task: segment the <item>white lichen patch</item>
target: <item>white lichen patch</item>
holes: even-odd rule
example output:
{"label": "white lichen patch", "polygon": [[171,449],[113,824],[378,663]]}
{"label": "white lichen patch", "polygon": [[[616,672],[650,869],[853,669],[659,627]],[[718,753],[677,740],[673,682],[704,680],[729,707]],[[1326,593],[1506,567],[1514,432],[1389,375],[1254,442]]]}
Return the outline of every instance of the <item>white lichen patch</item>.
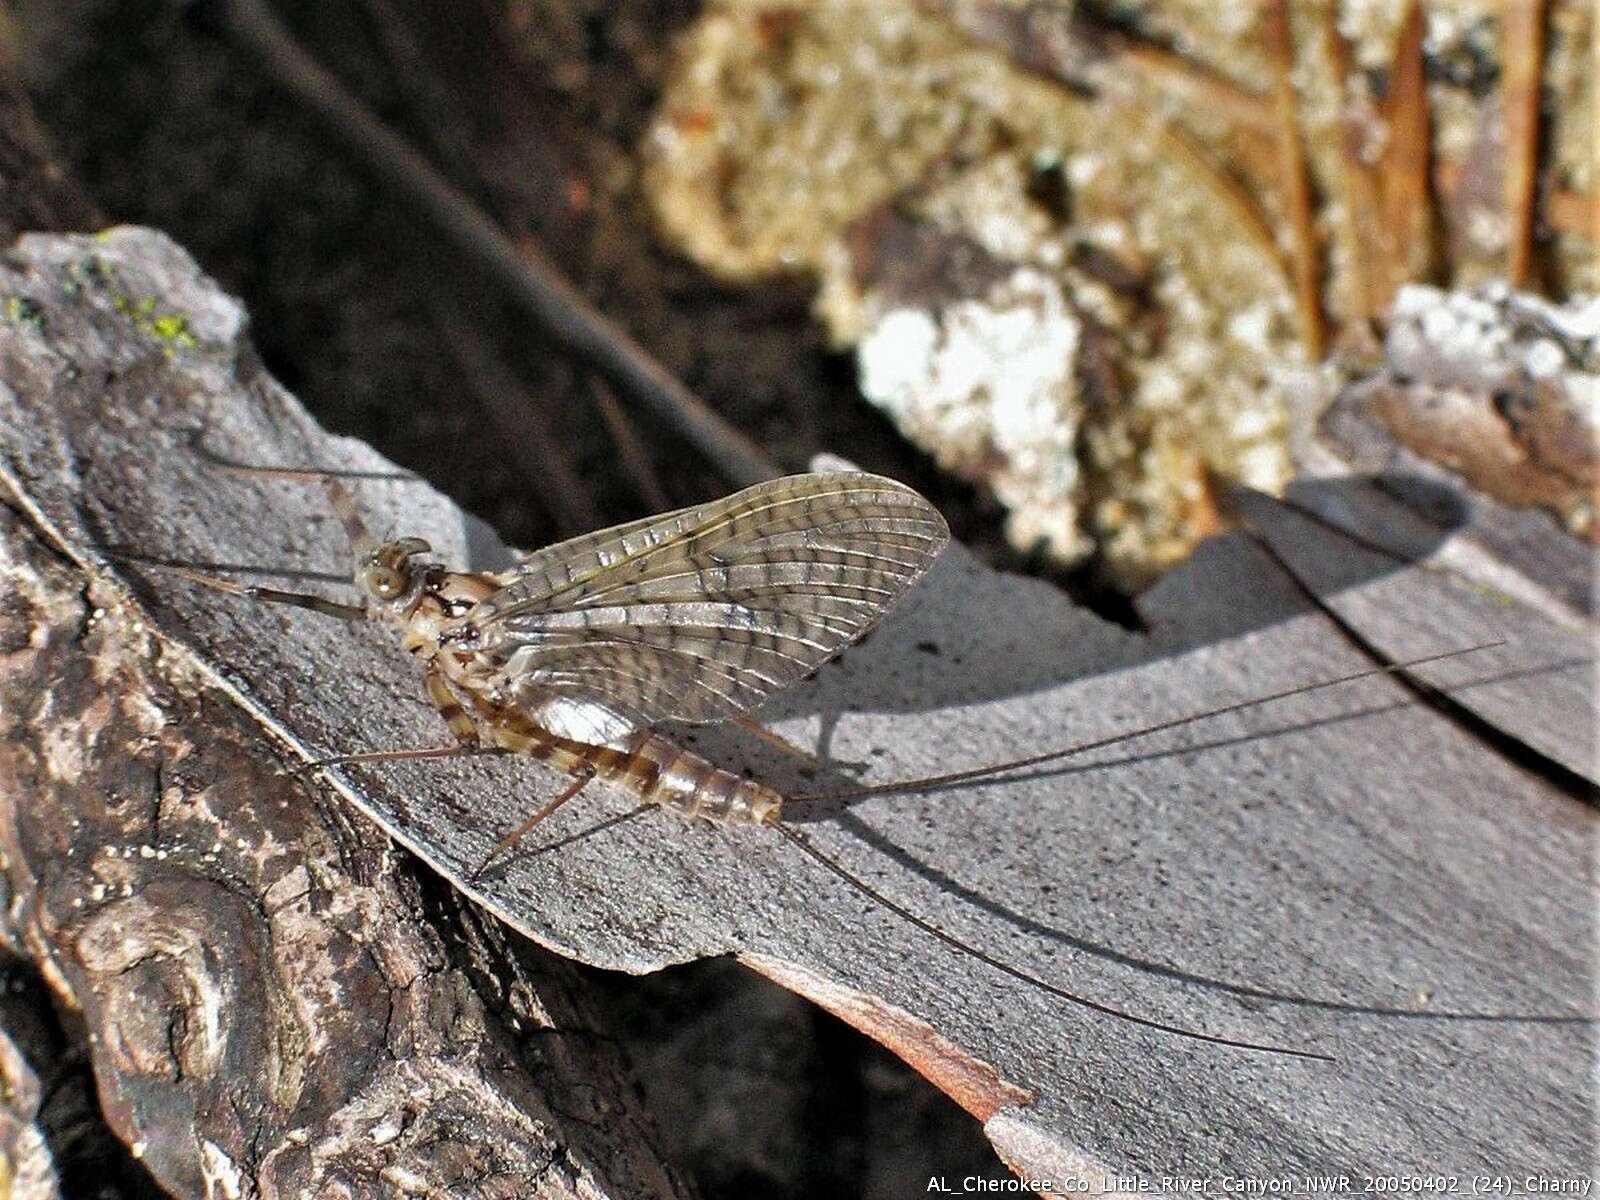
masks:
{"label": "white lichen patch", "polygon": [[77,719],[51,722],[42,732],[40,743],[47,767],[54,777],[65,782],[72,782],[80,779],[93,761],[96,743],[111,717],[113,701],[110,694],[102,693],[89,704]]}
{"label": "white lichen patch", "polygon": [[[664,236],[714,274],[743,282],[801,266],[818,275],[817,312],[836,345],[857,347],[862,392],[938,461],[987,486],[1010,509],[1010,539],[1070,563],[1096,552],[1113,577],[1137,586],[1177,560],[1216,524],[1211,477],[1278,489],[1289,479],[1287,396],[1279,366],[1300,353],[1280,247],[1244,219],[1224,182],[1176,145],[1158,109],[1131,97],[1088,100],[1031,75],[913,0],[827,0],[800,8],[729,0],[711,4],[688,33],[648,141],[646,187]],[[967,246],[987,269],[964,273],[938,255]],[[880,243],[875,217],[888,211],[912,236]]]}
{"label": "white lichen patch", "polygon": [[952,304],[935,315],[918,308],[888,311],[861,342],[858,353],[862,393],[890,414],[911,439],[933,448],[942,465],[968,475],[983,474],[1011,513],[1009,533],[1019,544],[1045,543],[1058,557],[1072,561],[1090,550],[1088,540],[1079,529],[1080,488],[1073,447],[1083,412],[1074,371],[1081,323],[1068,307],[1059,282],[1030,268],[1019,268],[1010,278],[991,288],[985,297]]}
{"label": "white lichen patch", "polygon": [[245,1194],[245,1182],[243,1173],[237,1162],[221,1147],[209,1139],[203,1139],[201,1147],[200,1163],[208,1200],[237,1200]]}

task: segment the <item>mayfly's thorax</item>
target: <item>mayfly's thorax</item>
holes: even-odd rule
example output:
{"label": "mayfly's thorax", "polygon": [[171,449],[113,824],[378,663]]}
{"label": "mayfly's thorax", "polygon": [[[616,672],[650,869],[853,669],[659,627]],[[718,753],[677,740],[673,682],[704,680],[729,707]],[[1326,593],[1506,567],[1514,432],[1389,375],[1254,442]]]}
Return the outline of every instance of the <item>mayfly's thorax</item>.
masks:
{"label": "mayfly's thorax", "polygon": [[[450,572],[434,567],[425,574],[416,600],[402,616],[402,640],[406,649],[427,659],[435,658],[451,631],[468,621],[476,605],[497,590],[499,584],[486,576],[474,573]],[[454,662],[462,656],[443,655]]]}

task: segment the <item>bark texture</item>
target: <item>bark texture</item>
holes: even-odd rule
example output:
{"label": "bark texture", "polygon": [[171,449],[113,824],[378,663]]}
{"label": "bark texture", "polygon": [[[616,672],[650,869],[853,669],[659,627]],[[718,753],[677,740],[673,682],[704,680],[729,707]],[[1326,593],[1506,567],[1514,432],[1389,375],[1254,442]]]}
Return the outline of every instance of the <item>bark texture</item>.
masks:
{"label": "bark texture", "polygon": [[[360,813],[513,928],[574,959],[635,972],[727,951],[884,1041],[973,1112],[1006,1162],[1030,1177],[1465,1169],[1576,1172],[1585,1163],[1594,915],[1584,897],[1597,819],[1575,793],[1382,677],[983,785],[793,808],[801,832],[859,876],[952,933],[1099,1002],[1198,1030],[1331,1052],[1335,1065],[1219,1049],[1093,1014],[975,962],[876,906],[770,832],[696,829],[596,786],[499,871],[469,876],[501,832],[563,783],[529,762],[418,763],[327,772],[337,798],[272,772],[327,753],[436,744],[441,727],[388,631],[220,598],[127,558],[131,551],[263,576],[343,570],[339,530],[313,488],[221,473],[205,455],[352,469],[374,526],[427,537],[446,561],[484,566],[508,555],[489,531],[358,444],[328,436],[263,372],[243,336],[244,314],[162,236],[130,228],[92,239],[27,237],[0,268],[0,292],[21,302],[0,330],[0,473],[19,514],[6,539],[13,610],[4,708],[12,733],[1,797],[7,866],[27,949],[53,988],[85,1014],[111,1119],[165,1186],[238,1186],[266,1194],[368,1189],[668,1192],[672,1182],[613,1093],[563,1094],[560,1065],[529,1056],[575,1039],[528,1031],[586,1024],[525,980],[495,983],[439,934],[450,893],[409,874]],[[1312,599],[1246,538],[1218,540],[1144,599],[1149,637],[1107,626],[1044,585],[986,571],[956,549],[872,638],[764,713],[784,735],[816,746],[828,765],[812,773],[711,731],[683,731],[703,751],[793,793],[960,768],[1089,739],[1371,665],[1335,616],[1379,587],[1439,651],[1482,639],[1490,614],[1464,607],[1474,586],[1391,553],[1363,560],[1344,534],[1308,521],[1289,536],[1312,565],[1341,565]],[[1494,611],[1518,641],[1426,676],[1452,695],[1582,704],[1585,638],[1508,600]]]}

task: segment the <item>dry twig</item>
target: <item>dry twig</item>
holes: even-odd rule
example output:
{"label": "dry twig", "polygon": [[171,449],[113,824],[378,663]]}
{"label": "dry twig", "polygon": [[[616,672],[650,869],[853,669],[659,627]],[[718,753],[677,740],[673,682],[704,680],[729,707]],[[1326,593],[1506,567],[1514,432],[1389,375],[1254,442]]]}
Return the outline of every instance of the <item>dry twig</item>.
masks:
{"label": "dry twig", "polygon": [[1273,91],[1277,121],[1281,180],[1294,238],[1292,269],[1302,339],[1310,360],[1317,361],[1324,355],[1326,339],[1320,299],[1320,256],[1314,229],[1309,177],[1298,122],[1297,104],[1292,77],[1293,47],[1286,0],[1270,0],[1265,13],[1265,33],[1274,66]]}
{"label": "dry twig", "polygon": [[1125,98],[1112,100],[1138,119],[1147,121],[1177,155],[1206,180],[1233,212],[1234,216],[1270,256],[1292,287],[1295,270],[1277,239],[1267,216],[1243,182],[1226,169],[1188,129]]}
{"label": "dry twig", "polygon": [[1543,50],[1544,0],[1520,0],[1505,6],[1501,16],[1503,108],[1505,150],[1503,182],[1508,222],[1507,278],[1512,287],[1525,287],[1531,263],[1537,179],[1537,150]]}
{"label": "dry twig", "polygon": [[[1600,177],[1595,176],[1600,170],[1600,120],[1593,120],[1590,188],[1591,222],[1591,234],[1596,260],[1596,274],[1600,277]],[[1592,90],[1591,112],[1600,114],[1600,13],[1596,13],[1591,20],[1592,48],[1591,78]]]}
{"label": "dry twig", "polygon": [[593,401],[619,453],[622,466],[640,497],[650,511],[665,512],[674,507],[655,470],[646,446],[608,385],[599,376],[591,376],[589,380]]}
{"label": "dry twig", "polygon": [[[1155,108],[1130,85],[1109,73],[1096,76],[1094,87],[1102,102],[1134,121],[1148,126],[1171,150],[1211,187],[1249,234],[1277,264],[1292,287],[1294,271],[1274,233],[1270,221],[1245,184],[1220,163],[1193,133]],[[1183,61],[1179,56],[1148,54],[1142,47],[1130,61],[1138,60],[1145,68],[1160,62],[1160,70],[1174,77],[1181,73],[1191,82],[1204,78],[1213,96],[1229,91],[1233,96],[1232,107],[1237,108],[1244,96],[1255,96],[1232,82]],[[1064,64],[1050,64],[1037,56],[1021,57],[1011,47],[1002,47],[1016,69],[1076,96],[1083,85]],[[953,27],[966,39],[976,45],[993,47],[992,40],[957,22]],[[1261,118],[1256,97],[1243,107],[1250,111],[1250,128],[1257,128]],[[1124,40],[1115,43],[1118,54],[1129,55],[1135,43]]]}
{"label": "dry twig", "polygon": [[1384,311],[1402,283],[1427,274],[1432,261],[1434,226],[1429,180],[1431,145],[1428,102],[1422,48],[1426,20],[1419,0],[1412,0],[1400,30],[1384,110],[1389,138],[1379,166],[1381,228],[1386,244],[1383,260],[1389,266],[1377,297],[1376,311]]}
{"label": "dry twig", "polygon": [[1378,189],[1374,172],[1363,152],[1365,136],[1358,114],[1349,109],[1356,102],[1350,87],[1356,70],[1350,45],[1338,27],[1338,5],[1336,0],[1321,9],[1324,26],[1324,39],[1339,96],[1341,137],[1340,172],[1344,196],[1342,232],[1347,244],[1349,283],[1348,320],[1367,321],[1379,310],[1375,301],[1375,267],[1370,254],[1377,245]]}
{"label": "dry twig", "polygon": [[550,432],[551,414],[541,410],[530,389],[510,370],[483,332],[482,323],[444,288],[428,292],[428,305],[441,337],[500,434],[500,442],[537,495],[563,536],[594,529],[603,523],[583,483],[567,464],[565,452]]}
{"label": "dry twig", "polygon": [[748,438],[704,404],[621,329],[593,307],[571,283],[531,245],[516,246],[472,201],[444,179],[416,150],[384,126],[299,48],[260,0],[214,0],[209,10],[222,34],[272,80],[313,114],[377,179],[421,213],[466,256],[495,277],[521,309],[560,347],[605,375],[624,394],[659,417],[699,450],[729,482],[744,485],[779,474],[777,464]]}
{"label": "dry twig", "polygon": [[1148,78],[1198,99],[1210,109],[1245,127],[1265,133],[1276,132],[1276,116],[1272,98],[1255,91],[1225,75],[1165,47],[1148,41],[1116,35],[1108,41],[1117,58],[1138,70]]}

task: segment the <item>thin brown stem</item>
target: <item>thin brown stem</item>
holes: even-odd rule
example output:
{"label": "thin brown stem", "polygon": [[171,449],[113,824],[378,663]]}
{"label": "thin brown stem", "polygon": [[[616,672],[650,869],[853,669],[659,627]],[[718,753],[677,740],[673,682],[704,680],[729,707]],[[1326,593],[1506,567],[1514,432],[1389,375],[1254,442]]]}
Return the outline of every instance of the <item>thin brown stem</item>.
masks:
{"label": "thin brown stem", "polygon": [[1112,38],[1109,43],[1116,56],[1152,80],[1189,94],[1210,111],[1218,112],[1239,124],[1266,133],[1274,132],[1276,117],[1272,99],[1175,51],[1151,42],[1119,35]]}
{"label": "thin brown stem", "polygon": [[405,11],[411,8],[413,20],[418,9],[413,5],[404,5],[395,0],[359,0],[387,66],[387,78],[401,96],[413,126],[435,160],[458,185],[469,188],[476,181],[470,140],[466,132],[471,126],[449,88],[440,80],[428,61],[427,47],[418,39]]}
{"label": "thin brown stem", "polygon": [[1301,335],[1309,359],[1315,363],[1324,356],[1326,339],[1320,296],[1321,268],[1320,252],[1314,228],[1309,174],[1299,128],[1298,105],[1293,83],[1293,47],[1287,0],[1269,0],[1264,16],[1268,50],[1273,62],[1273,93],[1277,122],[1280,176],[1295,244],[1292,266]]}
{"label": "thin brown stem", "polygon": [[[1243,227],[1292,283],[1293,272],[1266,216],[1246,186],[1230,173],[1190,131],[1150,107],[1126,81],[1118,85],[1113,74],[1096,78],[1096,91],[1105,104],[1126,117],[1148,127],[1220,197]],[[1010,54],[1016,69],[1081,99],[1082,84],[1059,69]],[[993,47],[993,41],[958,23],[953,26],[960,35],[976,45]]]}
{"label": "thin brown stem", "polygon": [[1501,12],[1503,115],[1505,150],[1503,183],[1508,225],[1507,281],[1514,287],[1525,287],[1531,270],[1537,181],[1537,158],[1542,71],[1544,23],[1544,0],[1513,0]]}
{"label": "thin brown stem", "polygon": [[1386,244],[1384,257],[1389,268],[1378,299],[1378,309],[1385,309],[1403,283],[1431,272],[1434,228],[1430,182],[1431,134],[1423,55],[1425,16],[1420,0],[1411,0],[1400,29],[1384,112],[1389,138],[1379,165],[1381,228]]}
{"label": "thin brown stem", "polygon": [[674,507],[663,486],[651,460],[648,449],[608,385],[599,376],[590,376],[590,386],[594,403],[620,456],[622,466],[640,497],[652,511],[663,512]]}
{"label": "thin brown stem", "polygon": [[444,179],[415,149],[377,120],[330,74],[308,57],[260,0],[214,0],[209,12],[224,37],[310,113],[382,184],[425,217],[462,255],[496,278],[513,301],[557,346],[607,376],[623,395],[655,414],[704,455],[729,482],[743,486],[781,474],[775,462],[753,442],[696,397],[625,332],[597,310],[531,243],[517,246],[465,195]]}
{"label": "thin brown stem", "polygon": [[509,368],[484,331],[482,317],[468,312],[447,287],[428,291],[428,308],[447,348],[499,435],[497,442],[536,495],[563,537],[593,529],[603,524],[585,486],[567,462],[566,450],[551,433],[553,414],[537,400],[534,392]]}
{"label": "thin brown stem", "polygon": [[[1600,244],[1600,195],[1593,195],[1578,191],[1553,186],[1546,188],[1538,219],[1553,233],[1572,235],[1581,238],[1591,238]],[[1596,154],[1600,156],[1600,146],[1596,146]]]}
{"label": "thin brown stem", "polygon": [[1194,135],[1180,125],[1137,106],[1130,100],[1116,101],[1136,119],[1147,121],[1170,148],[1207,182],[1232,211],[1236,219],[1277,266],[1292,286],[1294,270],[1277,239],[1268,218],[1246,186],[1213,157]]}
{"label": "thin brown stem", "polygon": [[1341,146],[1339,164],[1343,198],[1340,231],[1345,242],[1348,283],[1346,319],[1352,330],[1363,329],[1370,335],[1370,320],[1379,312],[1380,270],[1375,257],[1381,254],[1379,180],[1365,153],[1373,116],[1370,98],[1354,91],[1357,70],[1351,46],[1338,26],[1339,0],[1331,0],[1321,9],[1324,26],[1324,39],[1338,95]]}

